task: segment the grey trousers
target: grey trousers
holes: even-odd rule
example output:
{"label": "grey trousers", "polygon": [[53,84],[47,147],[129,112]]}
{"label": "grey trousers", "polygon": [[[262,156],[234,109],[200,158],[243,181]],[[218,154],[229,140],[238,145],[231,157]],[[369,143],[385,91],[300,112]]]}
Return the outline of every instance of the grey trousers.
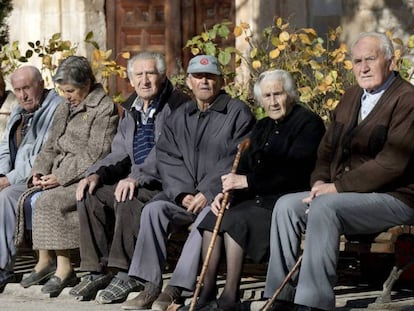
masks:
{"label": "grey trousers", "polygon": [[27,188],[25,183],[21,184],[17,184],[11,185],[7,187],[0,191],[0,269],[8,270],[12,271],[14,262],[15,251],[14,242],[14,238],[16,226],[16,218],[17,202],[20,196]]}
{"label": "grey trousers", "polygon": [[195,283],[197,277],[199,264],[201,253],[202,237],[197,227],[210,209],[209,207],[204,208],[196,217],[182,208],[168,201],[155,201],[146,205],[142,211],[140,229],[128,275],[159,285],[162,286],[162,272],[167,255],[166,246],[166,241],[171,225],[189,225],[193,223],[191,231],[186,241],[170,281],[168,285],[178,286],[191,291],[194,289]]}
{"label": "grey trousers", "polygon": [[378,193],[344,193],[323,195],[315,198],[309,206],[301,202],[309,193],[303,192],[285,195],[277,201],[272,215],[271,236],[271,251],[264,296],[271,297],[295,263],[300,250],[301,234],[306,230],[305,244],[303,254],[303,260],[300,270],[292,279],[284,289],[278,299],[292,301],[298,304],[328,310],[335,310],[335,295],[333,289],[337,279],[336,268],[339,251],[339,240],[341,234],[362,234],[375,233],[396,225],[414,223],[414,210],[390,195]]}

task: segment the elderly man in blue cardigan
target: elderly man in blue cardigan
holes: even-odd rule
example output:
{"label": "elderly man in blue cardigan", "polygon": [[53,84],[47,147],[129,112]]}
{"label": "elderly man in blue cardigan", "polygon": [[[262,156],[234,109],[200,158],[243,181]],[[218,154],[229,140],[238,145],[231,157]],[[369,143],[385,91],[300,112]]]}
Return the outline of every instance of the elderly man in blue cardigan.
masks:
{"label": "elderly man in blue cardigan", "polygon": [[24,66],[16,70],[11,76],[11,85],[19,103],[12,111],[8,121],[3,139],[0,143],[0,294],[4,289],[6,284],[14,279],[13,269],[15,252],[14,241],[17,202],[20,196],[26,189],[26,180],[29,176],[35,159],[47,137],[56,107],[63,99],[53,90],[45,89],[42,75],[36,67],[30,66]]}

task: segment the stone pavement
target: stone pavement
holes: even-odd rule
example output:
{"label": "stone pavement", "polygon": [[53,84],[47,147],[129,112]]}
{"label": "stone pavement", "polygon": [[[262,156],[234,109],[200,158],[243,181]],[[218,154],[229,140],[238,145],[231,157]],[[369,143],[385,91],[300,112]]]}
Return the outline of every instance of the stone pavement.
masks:
{"label": "stone pavement", "polygon": [[[49,296],[41,293],[41,286],[35,286],[25,289],[15,282],[7,285],[5,291],[0,296],[0,311],[81,311],[86,310],[90,311],[99,310],[108,311],[121,310],[121,304],[100,305],[92,301],[88,302],[79,302],[69,295],[69,288],[66,288],[57,298],[49,298]],[[411,290],[400,290],[397,292],[393,292],[393,302],[387,305],[375,305],[375,298],[379,295],[380,291],[371,289],[363,286],[339,286],[335,289],[337,294],[337,311],[380,310],[391,310],[414,311],[414,292]],[[251,278],[243,278],[241,286],[244,300],[256,300],[252,304],[250,310],[255,311],[260,309],[264,303],[260,299],[262,294],[264,283],[263,279]],[[221,290],[224,284],[224,280],[219,280],[218,284]],[[164,274],[164,280],[168,282],[170,274]],[[138,293],[131,293],[128,299],[132,298]]]}
{"label": "stone pavement", "polygon": [[[352,260],[343,257],[340,261],[338,272],[338,285],[335,289],[337,305],[336,311],[356,311],[363,310],[368,311],[391,310],[414,311],[414,287],[411,280],[400,286],[392,294],[393,303],[376,305],[375,300],[380,294],[381,285],[368,285],[361,276],[357,264]],[[108,311],[121,310],[121,304],[100,305],[94,302],[79,302],[69,295],[70,288],[66,288],[58,297],[52,298],[42,293],[40,285],[24,289],[17,283],[12,283],[7,285],[4,291],[0,296],[0,311],[90,311]],[[258,311],[264,304],[262,298],[264,286],[264,274],[263,265],[250,265],[249,277],[243,278],[241,283],[242,301],[253,301],[250,308],[245,310]],[[18,272],[22,274],[28,273],[33,267],[35,263],[33,256],[20,256],[15,267]],[[387,271],[382,264],[378,266],[374,265],[377,260],[369,264],[374,267],[374,277],[380,278],[381,271]],[[219,293],[226,282],[222,277],[218,281]],[[164,284],[168,283],[171,273],[163,274]],[[127,299],[133,298],[138,293],[131,293]],[[82,273],[76,270],[80,278]],[[190,302],[191,295],[186,302]]]}

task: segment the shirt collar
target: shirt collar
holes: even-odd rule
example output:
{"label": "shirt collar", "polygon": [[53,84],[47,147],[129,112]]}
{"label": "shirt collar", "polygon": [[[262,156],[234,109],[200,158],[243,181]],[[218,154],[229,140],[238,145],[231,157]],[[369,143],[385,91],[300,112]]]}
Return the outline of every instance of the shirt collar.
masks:
{"label": "shirt collar", "polygon": [[[213,110],[218,112],[222,112],[225,111],[227,104],[230,99],[224,91],[221,91],[206,111]],[[194,100],[190,106],[188,110],[188,112],[190,115],[195,113],[199,111],[196,100]]]}
{"label": "shirt collar", "polygon": [[365,88],[364,90],[364,94],[374,95],[378,93],[382,92],[388,88],[394,80],[396,76],[396,73],[394,72],[392,72],[384,83],[377,89],[372,92],[368,92]]}

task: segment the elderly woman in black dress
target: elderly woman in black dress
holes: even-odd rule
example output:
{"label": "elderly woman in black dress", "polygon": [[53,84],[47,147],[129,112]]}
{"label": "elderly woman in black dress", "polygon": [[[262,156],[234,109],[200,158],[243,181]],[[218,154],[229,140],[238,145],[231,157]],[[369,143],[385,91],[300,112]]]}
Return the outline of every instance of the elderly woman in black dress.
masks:
{"label": "elderly woman in black dress", "polygon": [[[255,98],[262,106],[267,114],[266,118],[258,121],[251,134],[251,145],[242,155],[237,173],[222,176],[223,192],[231,191],[231,204],[224,214],[216,242],[214,246],[201,291],[195,310],[236,310],[240,308],[239,299],[239,286],[244,258],[246,254],[256,262],[266,261],[269,253],[269,234],[272,210],[277,199],[284,194],[309,189],[309,178],[314,165],[318,145],[325,131],[324,124],[320,117],[299,104],[294,80],[288,72],[281,70],[273,70],[262,73],[254,87]],[[210,243],[215,222],[224,195],[219,193],[211,206],[212,210],[198,227],[203,233],[203,257],[205,257]],[[225,251],[227,270],[225,287],[220,297],[216,301],[216,278],[223,246]]]}

